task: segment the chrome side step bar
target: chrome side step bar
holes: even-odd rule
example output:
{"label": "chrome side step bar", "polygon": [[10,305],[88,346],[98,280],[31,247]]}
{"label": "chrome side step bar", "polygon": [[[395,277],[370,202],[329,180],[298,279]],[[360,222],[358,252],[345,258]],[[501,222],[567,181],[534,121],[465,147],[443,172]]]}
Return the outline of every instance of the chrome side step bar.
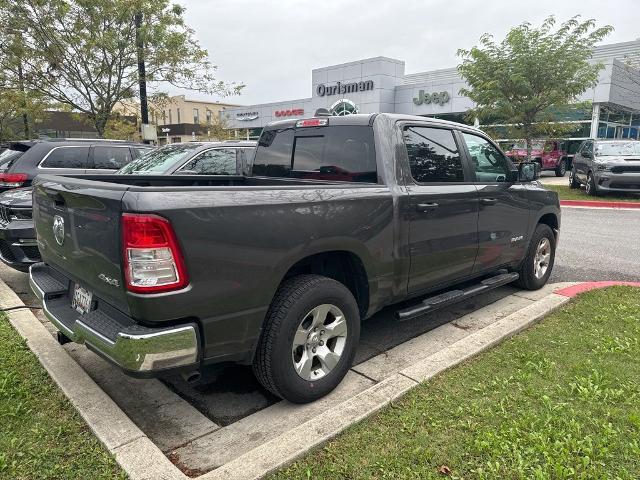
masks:
{"label": "chrome side step bar", "polygon": [[461,289],[448,291],[425,299],[416,305],[399,310],[395,314],[397,319],[402,320],[406,320],[450,305],[515,281],[519,278],[519,273],[499,273],[499,274],[483,280],[477,284]]}

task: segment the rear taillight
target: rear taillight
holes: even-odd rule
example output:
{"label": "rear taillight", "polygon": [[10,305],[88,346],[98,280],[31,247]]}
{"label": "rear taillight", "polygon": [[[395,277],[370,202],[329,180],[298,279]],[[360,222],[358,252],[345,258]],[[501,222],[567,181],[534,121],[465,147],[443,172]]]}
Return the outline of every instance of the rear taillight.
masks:
{"label": "rear taillight", "polygon": [[137,293],[154,293],[180,289],[188,286],[188,278],[183,257],[174,232],[168,220],[159,216],[147,214],[137,214],[123,213],[122,218],[122,231],[125,277],[128,290]]}
{"label": "rear taillight", "polygon": [[0,173],[0,187],[21,187],[27,179],[27,174],[23,173]]}

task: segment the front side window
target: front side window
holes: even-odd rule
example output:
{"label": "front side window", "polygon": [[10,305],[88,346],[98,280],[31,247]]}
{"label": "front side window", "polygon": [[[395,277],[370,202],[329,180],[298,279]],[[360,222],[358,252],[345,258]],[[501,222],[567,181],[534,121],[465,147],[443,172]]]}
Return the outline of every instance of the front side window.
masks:
{"label": "front side window", "polygon": [[128,147],[96,146],[94,146],[93,155],[93,168],[98,169],[109,169],[116,170],[128,164],[132,159],[130,151]]}
{"label": "front side window", "polygon": [[481,182],[486,182],[505,181],[510,170],[510,166],[506,157],[492,144],[484,138],[470,133],[463,132],[462,134],[471,158],[473,167],[476,175],[476,181]]}
{"label": "front side window", "polygon": [[188,162],[178,170],[179,173],[184,174],[213,175],[237,175],[236,149],[216,149],[203,152]]}
{"label": "front side window", "polygon": [[89,147],[57,147],[50,151],[45,160],[41,163],[40,167],[45,168],[65,168],[69,169],[74,168],[86,168],[87,159],[89,151]]}
{"label": "front side window", "polygon": [[446,129],[418,126],[409,126],[404,129],[403,135],[408,157],[411,174],[415,181],[421,183],[444,182],[464,182],[464,175],[462,161],[460,154],[451,130]]}
{"label": "front side window", "polygon": [[199,110],[196,108],[194,108],[193,111],[193,118],[194,124],[199,124]]}
{"label": "front side window", "polygon": [[321,126],[294,129],[290,127],[277,130],[264,130],[260,138],[252,170],[254,175],[261,176],[296,178],[313,180],[377,183],[377,172],[372,128],[367,126]]}
{"label": "front side window", "polygon": [[180,108],[175,109],[177,110],[177,123],[180,124],[181,122],[181,117]]}

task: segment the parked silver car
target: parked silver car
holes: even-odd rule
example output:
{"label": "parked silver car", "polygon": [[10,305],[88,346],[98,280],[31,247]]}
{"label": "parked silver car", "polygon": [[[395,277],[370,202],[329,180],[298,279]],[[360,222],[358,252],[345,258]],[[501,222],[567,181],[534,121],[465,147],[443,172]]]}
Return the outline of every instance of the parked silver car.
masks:
{"label": "parked silver car", "polygon": [[584,184],[588,195],[594,196],[614,192],[640,193],[640,141],[624,139],[608,140],[598,140],[590,139],[584,141],[574,156],[573,165],[569,180],[569,188],[577,188]]}

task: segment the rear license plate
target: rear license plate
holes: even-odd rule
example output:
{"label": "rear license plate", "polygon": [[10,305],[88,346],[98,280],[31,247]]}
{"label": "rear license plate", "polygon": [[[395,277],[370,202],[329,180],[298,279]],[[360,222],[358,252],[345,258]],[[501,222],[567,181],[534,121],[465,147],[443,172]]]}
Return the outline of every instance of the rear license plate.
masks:
{"label": "rear license plate", "polygon": [[92,304],[93,296],[92,292],[88,290],[77,284],[74,284],[72,297],[71,301],[71,305],[79,314],[84,314],[92,310]]}

